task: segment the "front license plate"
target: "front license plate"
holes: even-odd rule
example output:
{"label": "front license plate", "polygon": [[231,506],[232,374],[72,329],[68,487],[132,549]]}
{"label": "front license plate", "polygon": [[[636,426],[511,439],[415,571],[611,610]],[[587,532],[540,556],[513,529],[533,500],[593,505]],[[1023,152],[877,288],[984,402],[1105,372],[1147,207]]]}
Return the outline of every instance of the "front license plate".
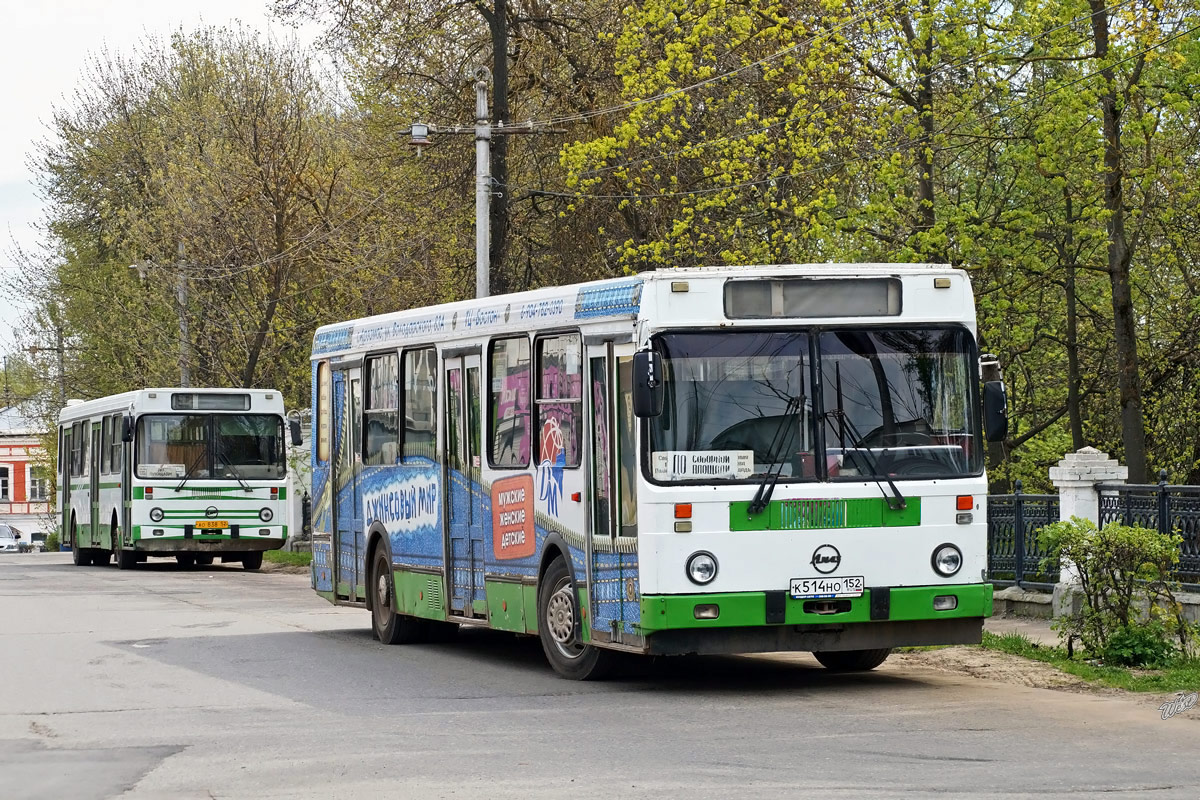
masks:
{"label": "front license plate", "polygon": [[838,577],[794,578],[790,580],[790,592],[793,599],[800,599],[849,598],[862,596],[864,589],[864,576],[842,576]]}
{"label": "front license plate", "polygon": [[226,521],[216,520],[203,520],[195,522],[195,528],[200,529],[223,529],[229,526]]}

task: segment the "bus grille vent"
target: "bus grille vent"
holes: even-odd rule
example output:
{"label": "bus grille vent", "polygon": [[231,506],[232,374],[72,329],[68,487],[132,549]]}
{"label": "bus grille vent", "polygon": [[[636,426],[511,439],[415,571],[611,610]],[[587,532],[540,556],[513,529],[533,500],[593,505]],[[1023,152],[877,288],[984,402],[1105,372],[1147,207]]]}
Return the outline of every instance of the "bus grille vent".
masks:
{"label": "bus grille vent", "polygon": [[435,610],[440,609],[442,605],[441,588],[440,584],[437,580],[430,578],[427,583],[426,597],[428,608]]}

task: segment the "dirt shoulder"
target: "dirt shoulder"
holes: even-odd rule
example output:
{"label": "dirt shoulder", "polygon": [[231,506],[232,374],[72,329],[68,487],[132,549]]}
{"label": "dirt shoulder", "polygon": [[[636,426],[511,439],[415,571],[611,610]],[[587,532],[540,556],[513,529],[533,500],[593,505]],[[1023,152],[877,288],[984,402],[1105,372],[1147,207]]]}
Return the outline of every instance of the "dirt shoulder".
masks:
{"label": "dirt shoulder", "polygon": [[[926,651],[892,653],[883,668],[900,671],[920,668],[1032,688],[1047,689],[1120,699],[1150,709],[1158,709],[1163,703],[1176,699],[1177,693],[1137,692],[1098,685],[1061,671],[1049,664],[1006,653],[969,646],[958,646]],[[1176,715],[1200,724],[1200,706]]]}

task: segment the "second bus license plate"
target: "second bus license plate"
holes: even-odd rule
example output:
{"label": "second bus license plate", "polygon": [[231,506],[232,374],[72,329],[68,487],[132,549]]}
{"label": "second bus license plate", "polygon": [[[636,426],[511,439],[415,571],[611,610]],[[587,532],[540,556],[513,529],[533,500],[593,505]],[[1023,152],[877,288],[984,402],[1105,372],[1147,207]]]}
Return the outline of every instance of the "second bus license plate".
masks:
{"label": "second bus license plate", "polygon": [[800,599],[850,598],[862,596],[864,589],[864,576],[842,576],[838,577],[794,578],[790,580],[790,592],[793,599]]}
{"label": "second bus license plate", "polygon": [[195,522],[195,528],[200,529],[223,529],[228,527],[228,523],[226,521],[218,520],[203,520]]}

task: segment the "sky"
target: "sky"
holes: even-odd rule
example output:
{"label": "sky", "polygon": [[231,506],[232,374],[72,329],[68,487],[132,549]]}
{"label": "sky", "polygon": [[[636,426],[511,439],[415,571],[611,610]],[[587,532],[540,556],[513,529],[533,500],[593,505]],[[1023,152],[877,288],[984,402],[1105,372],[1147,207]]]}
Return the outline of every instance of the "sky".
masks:
{"label": "sky", "polygon": [[[191,31],[202,25],[222,25],[238,21],[251,28],[283,37],[293,34],[290,28],[270,19],[270,0],[0,0],[0,102],[5,117],[0,123],[0,271],[0,353],[6,354],[14,348],[11,330],[22,322],[24,312],[17,298],[9,297],[3,281],[14,269],[13,248],[36,249],[40,238],[34,226],[43,216],[42,203],[28,162],[37,142],[46,138],[53,108],[67,106],[91,55],[105,48],[112,52],[132,51],[148,37],[164,39],[180,28]],[[307,29],[298,34],[301,41],[312,42],[316,30]]]}

